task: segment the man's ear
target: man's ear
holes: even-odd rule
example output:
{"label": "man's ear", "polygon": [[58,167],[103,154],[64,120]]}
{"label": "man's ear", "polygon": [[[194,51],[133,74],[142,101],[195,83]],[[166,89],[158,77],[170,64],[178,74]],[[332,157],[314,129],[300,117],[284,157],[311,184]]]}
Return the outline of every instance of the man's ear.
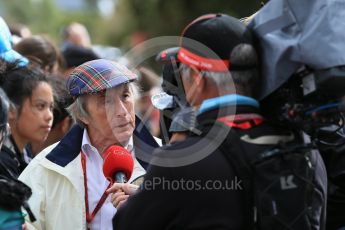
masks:
{"label": "man's ear", "polygon": [[194,93],[190,96],[190,104],[194,106],[197,106],[201,104],[204,99],[204,92],[206,85],[206,81],[199,69],[193,66],[191,66],[190,69],[191,69],[190,74],[190,80],[192,81],[192,85],[190,89],[189,90]]}
{"label": "man's ear", "polygon": [[198,69],[194,66],[189,67],[191,68],[191,77],[192,77],[194,82],[195,82],[197,86],[197,90],[201,91],[201,93],[204,89],[205,85],[205,80],[202,75],[202,74],[199,69]]}
{"label": "man's ear", "polygon": [[89,123],[89,119],[85,118],[87,117],[81,116],[82,117],[77,118],[85,124],[88,125]]}
{"label": "man's ear", "polygon": [[68,132],[72,124],[72,122],[73,122],[71,117],[67,116],[61,121],[60,127],[60,131],[65,134],[66,133]]}

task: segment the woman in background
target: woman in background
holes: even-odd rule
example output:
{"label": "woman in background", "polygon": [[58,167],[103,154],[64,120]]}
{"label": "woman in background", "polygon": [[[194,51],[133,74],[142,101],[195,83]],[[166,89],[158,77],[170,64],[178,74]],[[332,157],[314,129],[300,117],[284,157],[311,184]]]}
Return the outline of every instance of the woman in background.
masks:
{"label": "woman in background", "polygon": [[48,73],[56,73],[62,70],[64,64],[63,58],[61,54],[52,41],[43,36],[38,35],[22,39],[21,41],[14,45],[13,49],[22,55],[30,60],[30,63],[38,64],[41,68],[43,70]]}
{"label": "woman in background", "polygon": [[27,165],[31,159],[24,147],[30,142],[37,142],[44,141],[47,137],[51,128],[53,120],[53,91],[44,73],[39,68],[26,66],[18,68],[17,64],[4,61],[0,59],[0,85],[7,95],[11,102],[8,120],[11,130],[11,134],[6,138],[1,150],[0,157],[2,161],[15,177],[18,177]]}

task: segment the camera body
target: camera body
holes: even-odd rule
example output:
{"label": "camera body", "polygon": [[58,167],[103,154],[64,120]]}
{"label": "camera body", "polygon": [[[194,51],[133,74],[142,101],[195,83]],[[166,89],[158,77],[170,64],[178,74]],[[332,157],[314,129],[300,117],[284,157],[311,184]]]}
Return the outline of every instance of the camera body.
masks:
{"label": "camera body", "polygon": [[261,101],[263,110],[267,118],[280,125],[285,125],[295,129],[304,131],[312,137],[317,137],[320,128],[326,127],[331,125],[340,126],[344,125],[342,119],[343,106],[342,98],[345,94],[345,66],[340,66],[327,69],[319,70],[314,70],[304,67],[291,76],[288,81],[267,97]]}

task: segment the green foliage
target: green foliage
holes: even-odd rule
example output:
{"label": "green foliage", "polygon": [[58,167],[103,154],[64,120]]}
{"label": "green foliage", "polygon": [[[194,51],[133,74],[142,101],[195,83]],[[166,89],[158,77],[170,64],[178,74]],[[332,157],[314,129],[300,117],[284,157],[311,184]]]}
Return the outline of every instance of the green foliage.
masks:
{"label": "green foliage", "polygon": [[128,45],[129,37],[134,31],[142,31],[146,33],[148,38],[159,36],[179,35],[186,25],[198,16],[209,13],[225,13],[239,18],[248,16],[257,11],[260,7],[260,1],[246,0],[239,1],[223,0],[144,0],[119,0],[118,10],[114,17],[114,20],[121,20],[120,17],[126,17],[126,23],[121,24],[117,24],[116,32],[112,35],[120,36],[112,40]]}
{"label": "green foliage", "polygon": [[131,37],[134,32],[144,32],[147,39],[158,36],[169,35],[179,35],[186,25],[195,18],[203,14],[210,13],[226,13],[238,17],[249,16],[260,8],[260,1],[254,0],[244,0],[240,1],[228,0],[117,0],[116,8],[113,15],[107,18],[102,18],[97,9],[97,0],[84,0],[88,6],[81,11],[64,11],[56,6],[55,0],[0,0],[0,13],[9,24],[14,23],[20,23],[28,25],[34,34],[41,33],[47,34],[60,43],[60,31],[62,27],[73,21],[77,21],[86,25],[89,30],[93,42],[102,44],[125,47],[129,47],[131,42]]}
{"label": "green foliage", "polygon": [[68,24],[75,21],[85,24],[90,29],[91,33],[95,27],[97,27],[99,21],[103,21],[94,7],[90,7],[85,11],[64,11],[57,6],[54,0],[0,0],[1,12],[1,16],[5,18],[6,21],[9,25],[18,23],[27,25],[34,34],[46,34],[57,42],[60,42],[61,34],[61,29]]}

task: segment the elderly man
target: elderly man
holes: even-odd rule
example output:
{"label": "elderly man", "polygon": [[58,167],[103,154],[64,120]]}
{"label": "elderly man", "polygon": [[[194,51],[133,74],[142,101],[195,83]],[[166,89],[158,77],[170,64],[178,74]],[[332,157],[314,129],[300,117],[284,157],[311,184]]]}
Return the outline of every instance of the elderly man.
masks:
{"label": "elderly man", "polygon": [[[250,184],[252,174],[243,175],[248,166],[240,160],[253,160],[260,154],[280,143],[292,144],[296,141],[291,131],[270,126],[259,113],[259,103],[250,96],[258,78],[256,53],[251,43],[251,37],[245,26],[236,19],[222,14],[212,14],[199,17],[186,27],[182,33],[181,46],[178,54],[181,76],[187,100],[197,111],[197,117],[199,134],[191,134],[186,140],[158,150],[155,154],[140,190],[124,202],[123,194],[114,195],[114,204],[122,204],[114,218],[114,230],[147,229],[255,229],[254,225],[262,229],[282,229],[288,226],[292,229],[321,229],[323,203],[326,191],[325,184],[320,183],[315,189],[315,193],[309,197],[314,203],[300,213],[296,207],[300,207],[297,200],[304,199],[306,193],[293,190],[304,183],[290,175],[288,181],[283,180],[283,187],[279,190],[279,182],[271,185],[278,190],[270,203],[267,195],[269,187],[259,200],[261,206],[255,206],[252,199],[256,194]],[[316,178],[326,175],[319,156],[310,161],[318,171]],[[275,220],[286,212],[296,214],[296,219],[286,224]],[[111,190],[116,191],[119,187],[127,194],[133,194],[132,187],[115,183]],[[285,171],[278,166],[270,168],[277,174]],[[258,209],[259,226],[255,219],[254,206]],[[273,200],[284,194],[286,199]],[[297,191],[293,197],[289,196],[290,191]],[[292,206],[287,210],[280,204]],[[266,213],[261,212],[266,208]]]}
{"label": "elderly man", "polygon": [[102,155],[109,146],[118,145],[125,147],[132,153],[134,159],[134,172],[130,180],[145,173],[146,163],[136,158],[141,152],[145,152],[146,156],[159,145],[135,116],[134,107],[134,96],[136,75],[123,66],[111,61],[100,59],[88,62],[79,66],[71,73],[67,83],[68,92],[76,99],[68,109],[78,125],[74,126],[60,142],[46,149],[35,158],[21,175],[20,179],[32,188],[33,195],[29,202],[38,221],[32,223],[36,229],[112,229],[111,221],[116,211],[110,200],[107,190],[109,184],[102,172],[103,160]]}

